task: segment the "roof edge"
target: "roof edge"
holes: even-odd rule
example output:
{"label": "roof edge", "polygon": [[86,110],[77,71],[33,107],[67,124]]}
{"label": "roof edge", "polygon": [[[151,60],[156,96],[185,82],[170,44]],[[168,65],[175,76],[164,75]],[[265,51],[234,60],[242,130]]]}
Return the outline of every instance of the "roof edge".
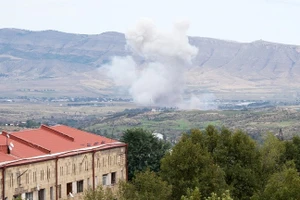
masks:
{"label": "roof edge", "polygon": [[28,146],[33,146],[43,152],[46,153],[50,154],[51,152],[52,151],[48,149],[39,145],[28,141],[18,137],[12,134],[10,134],[11,139],[17,140],[18,141]]}
{"label": "roof edge", "polygon": [[120,147],[125,146],[128,144],[121,142],[116,142],[112,143],[102,144],[97,146],[87,147],[79,149],[72,150],[56,153],[44,155],[37,156],[25,158],[23,158],[15,160],[2,162],[0,164],[0,168],[2,168],[8,166],[14,166],[15,163],[19,162],[26,161],[30,162],[31,160],[38,159],[43,159],[40,161],[49,160],[50,160],[57,157],[58,158],[62,157],[67,154],[74,153],[87,153],[94,150],[99,150],[108,148]]}
{"label": "roof edge", "polygon": [[55,134],[64,138],[73,142],[74,142],[75,139],[72,137],[62,132],[55,130],[50,127],[43,124],[40,126],[40,128]]}

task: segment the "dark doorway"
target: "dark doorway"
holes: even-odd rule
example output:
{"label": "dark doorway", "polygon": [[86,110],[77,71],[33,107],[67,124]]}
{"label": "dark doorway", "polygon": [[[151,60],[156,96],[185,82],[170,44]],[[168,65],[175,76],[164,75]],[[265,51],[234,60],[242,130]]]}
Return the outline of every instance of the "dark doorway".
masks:
{"label": "dark doorway", "polygon": [[50,187],[50,200],[53,200],[53,187]]}
{"label": "dark doorway", "polygon": [[68,183],[67,184],[67,195],[68,197],[70,193],[74,193],[72,191],[72,182]]}
{"label": "dark doorway", "polygon": [[38,192],[38,200],[45,200],[45,189],[40,189]]}
{"label": "dark doorway", "polygon": [[111,185],[117,184],[116,183],[116,172],[112,172],[114,173],[111,173]]}

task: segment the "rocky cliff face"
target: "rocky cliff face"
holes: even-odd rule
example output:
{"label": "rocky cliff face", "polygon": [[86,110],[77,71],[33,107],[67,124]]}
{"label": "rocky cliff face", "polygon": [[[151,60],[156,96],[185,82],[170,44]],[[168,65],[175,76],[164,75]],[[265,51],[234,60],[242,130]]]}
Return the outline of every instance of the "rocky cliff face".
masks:
{"label": "rocky cliff face", "polygon": [[[122,56],[131,55],[130,51],[126,49],[126,43],[124,34],[113,32],[108,32],[97,35],[89,35],[71,34],[54,31],[45,31],[37,32],[14,29],[0,29],[0,90],[3,95],[45,95],[44,91],[48,90],[54,91],[50,95],[88,96],[105,94],[114,95],[116,89],[113,84],[99,68],[104,64],[109,62],[112,56]],[[199,53],[193,61],[194,67],[187,69],[188,92],[199,94],[205,92],[212,92],[220,97],[265,98],[289,98],[292,94],[294,98],[300,88],[300,47],[296,46],[257,41],[250,43],[240,43],[207,38],[190,37],[190,43],[199,48]],[[135,55],[135,59],[142,59]]]}

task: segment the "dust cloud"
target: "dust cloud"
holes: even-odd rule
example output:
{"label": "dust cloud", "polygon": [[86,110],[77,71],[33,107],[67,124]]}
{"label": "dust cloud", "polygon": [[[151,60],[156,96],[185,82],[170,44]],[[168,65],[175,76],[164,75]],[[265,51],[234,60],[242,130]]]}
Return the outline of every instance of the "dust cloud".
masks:
{"label": "dust cloud", "polygon": [[185,73],[188,68],[192,66],[192,59],[198,54],[198,49],[194,46],[190,45],[186,33],[189,27],[188,21],[182,21],[175,23],[173,29],[169,32],[164,32],[158,29],[152,20],[148,19],[142,19],[131,29],[125,35],[128,49],[132,51],[134,55],[137,55],[143,59],[143,63],[137,63],[131,56],[123,57],[114,57],[108,65],[104,66],[108,71],[108,75],[113,79],[116,84],[126,88],[133,99],[135,103],[146,106],[157,106],[176,107],[184,109],[199,109],[201,104],[200,100],[196,96],[192,96],[190,100],[185,101],[183,97],[186,85],[185,82]]}

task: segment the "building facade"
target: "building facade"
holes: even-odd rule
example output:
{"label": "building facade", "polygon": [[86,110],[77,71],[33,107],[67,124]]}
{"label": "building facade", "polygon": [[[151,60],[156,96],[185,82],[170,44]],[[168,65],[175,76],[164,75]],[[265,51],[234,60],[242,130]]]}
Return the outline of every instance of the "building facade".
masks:
{"label": "building facade", "polygon": [[75,199],[81,199],[83,192],[89,188],[95,189],[99,184],[114,189],[117,183],[121,180],[127,180],[127,166],[126,162],[127,148],[126,144],[113,140],[61,125],[52,127],[42,126],[38,129],[30,130],[11,133],[3,132],[0,138],[0,178],[1,182],[0,191],[1,195],[0,199],[14,199],[20,197],[23,199],[36,200],[51,200],[66,199],[70,198]]}

